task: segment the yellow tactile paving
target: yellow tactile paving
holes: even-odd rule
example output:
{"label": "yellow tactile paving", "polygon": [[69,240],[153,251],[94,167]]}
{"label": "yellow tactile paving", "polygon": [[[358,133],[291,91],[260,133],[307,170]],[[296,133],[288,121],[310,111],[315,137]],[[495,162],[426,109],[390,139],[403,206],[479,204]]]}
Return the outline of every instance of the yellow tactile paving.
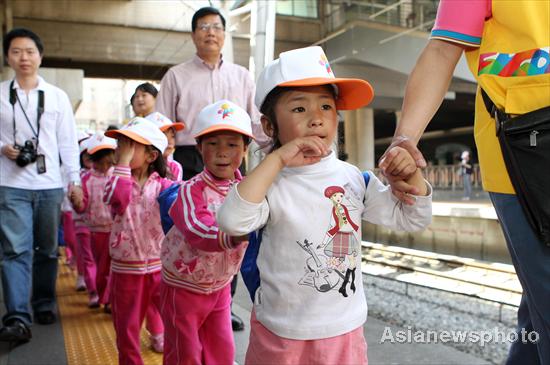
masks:
{"label": "yellow tactile paving", "polygon": [[[83,292],[75,292],[76,273],[60,261],[57,288],[58,302],[65,342],[68,365],[98,365],[117,364],[117,352],[115,342],[115,335],[110,315],[104,313],[102,309],[88,309],[87,304],[87,294]],[[142,357],[146,365],[162,364],[162,355],[155,353],[149,348],[148,337],[146,331],[142,329],[141,338]]]}

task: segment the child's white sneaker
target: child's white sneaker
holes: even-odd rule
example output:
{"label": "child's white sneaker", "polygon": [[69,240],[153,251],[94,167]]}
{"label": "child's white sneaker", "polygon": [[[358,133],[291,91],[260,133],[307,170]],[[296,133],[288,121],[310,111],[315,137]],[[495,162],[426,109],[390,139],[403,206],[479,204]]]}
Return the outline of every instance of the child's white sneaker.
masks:
{"label": "child's white sneaker", "polygon": [[84,291],[86,290],[86,286],[84,278],[82,275],[78,275],[76,281],[76,291]]}
{"label": "child's white sneaker", "polygon": [[157,353],[163,353],[164,343],[164,334],[162,333],[160,334],[154,335],[150,335],[150,341],[152,350]]}

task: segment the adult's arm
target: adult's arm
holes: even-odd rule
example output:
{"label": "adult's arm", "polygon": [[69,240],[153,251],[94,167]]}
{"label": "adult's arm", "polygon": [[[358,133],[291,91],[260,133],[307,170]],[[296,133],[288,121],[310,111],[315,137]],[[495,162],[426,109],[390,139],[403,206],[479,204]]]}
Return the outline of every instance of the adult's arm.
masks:
{"label": "adult's arm", "polygon": [[[397,127],[391,144],[379,161],[379,166],[384,173],[387,166],[386,153],[393,147],[397,145],[406,149],[412,156],[418,167],[425,167],[426,163],[421,153],[417,148],[417,144],[425,129],[440,106],[449,86],[455,68],[461,56],[464,49],[462,45],[435,39],[431,39],[423,51],[407,82],[402,111],[402,115]],[[415,202],[406,194],[414,190],[413,186],[402,181],[406,176],[385,174],[396,197],[406,203],[411,204]]]}

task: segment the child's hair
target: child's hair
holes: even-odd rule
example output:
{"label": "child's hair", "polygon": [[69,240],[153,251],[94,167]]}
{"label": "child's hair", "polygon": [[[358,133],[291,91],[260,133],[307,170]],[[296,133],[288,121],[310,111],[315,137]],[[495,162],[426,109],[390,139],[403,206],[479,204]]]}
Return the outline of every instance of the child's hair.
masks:
{"label": "child's hair", "polygon": [[114,154],[114,150],[110,149],[102,149],[90,155],[89,155],[92,162],[97,162],[101,160],[104,157],[110,154]]}
{"label": "child's hair", "polygon": [[164,179],[167,175],[167,165],[162,153],[155,147],[151,145],[147,145],[149,146],[146,146],[146,151],[151,152],[157,151],[157,159],[150,164],[148,170],[149,174],[156,172]]}
{"label": "child's hair", "polygon": [[[260,112],[268,119],[273,129],[273,136],[271,137],[273,141],[273,145],[269,152],[272,152],[282,146],[279,139],[279,131],[276,117],[275,108],[280,98],[286,93],[298,89],[297,87],[280,87],[278,86],[271,90],[268,94],[264,100],[260,108]],[[335,100],[337,96],[337,94],[335,89],[332,85],[328,84],[324,85],[331,93]]]}
{"label": "child's hair", "polygon": [[[81,152],[79,158],[80,163],[80,167],[83,169],[86,168],[84,161],[84,157],[87,153],[87,150],[85,150]],[[88,153],[88,157],[89,159],[89,155]]]}

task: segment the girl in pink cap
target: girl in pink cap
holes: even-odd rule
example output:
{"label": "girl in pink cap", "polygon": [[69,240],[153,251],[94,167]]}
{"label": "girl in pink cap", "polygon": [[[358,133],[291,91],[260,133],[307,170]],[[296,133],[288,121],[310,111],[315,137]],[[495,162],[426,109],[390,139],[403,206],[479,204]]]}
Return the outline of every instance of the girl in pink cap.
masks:
{"label": "girl in pink cap", "polygon": [[161,226],[159,207],[157,198],[162,191],[171,185],[172,181],[166,178],[166,165],[162,153],[167,147],[166,137],[153,122],[137,116],[121,129],[106,132],[107,136],[119,139],[116,153],[118,162],[104,192],[104,200],[110,207],[114,221],[109,243],[111,259],[111,304],[120,364],[128,364],[139,365],[143,364],[140,352],[140,330],[146,314],[152,303],[154,307],[155,317],[148,315],[147,328],[150,334],[150,342],[155,351],[161,352],[163,348],[164,334],[163,324],[159,312],[160,302],[159,289],[161,264],[160,259],[160,248],[164,236]]}
{"label": "girl in pink cap", "polygon": [[373,90],[365,80],[336,78],[321,47],[310,47],[283,53],[264,69],[257,84],[256,103],[262,114],[261,120],[265,133],[273,139],[271,153],[228,194],[217,216],[220,229],[232,236],[239,236],[261,229],[261,243],[256,261],[259,272],[259,287],[255,288],[249,345],[245,364],[367,364],[367,346],[362,332],[367,314],[367,305],[361,275],[354,275],[359,261],[362,219],[395,229],[411,231],[425,228],[431,220],[431,196],[427,196],[429,189],[413,159],[404,149],[395,148],[388,155],[388,173],[400,172],[409,177],[404,181],[417,201],[411,206],[402,205],[383,184],[370,172],[363,174],[354,166],[337,159],[333,146],[337,133],[338,119],[337,110],[349,110],[365,107],[373,97]]}

